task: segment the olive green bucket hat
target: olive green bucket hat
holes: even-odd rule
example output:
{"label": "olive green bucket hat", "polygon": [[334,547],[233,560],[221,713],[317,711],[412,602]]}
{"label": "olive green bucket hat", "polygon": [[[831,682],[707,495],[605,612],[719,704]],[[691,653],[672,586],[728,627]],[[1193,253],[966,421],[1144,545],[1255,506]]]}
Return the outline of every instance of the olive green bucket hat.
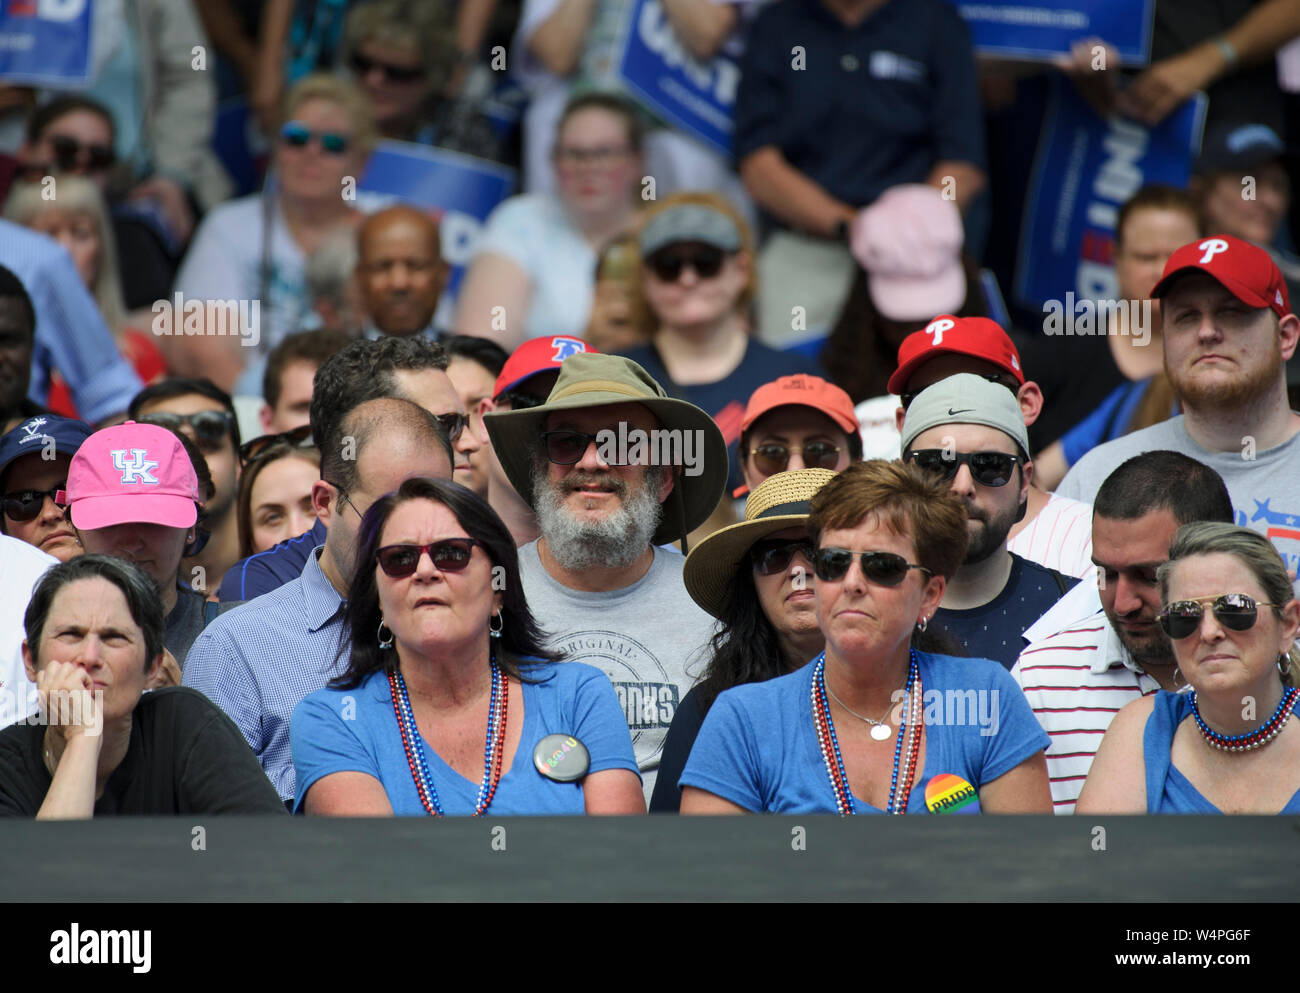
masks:
{"label": "olive green bucket hat", "polygon": [[484,420],[493,448],[509,481],[530,506],[536,506],[533,490],[533,463],[548,416],[555,412],[637,402],[655,414],[661,430],[673,433],[651,440],[647,447],[649,462],[657,455],[671,453],[695,465],[683,465],[665,505],[663,518],[651,541],[664,545],[682,538],[709,518],[721,499],[729,473],[729,458],[725,439],[713,419],[700,408],[684,400],[672,398],[638,363],[620,356],[578,352],[564,360],[556,382],[545,404],[533,408],[488,413]]}

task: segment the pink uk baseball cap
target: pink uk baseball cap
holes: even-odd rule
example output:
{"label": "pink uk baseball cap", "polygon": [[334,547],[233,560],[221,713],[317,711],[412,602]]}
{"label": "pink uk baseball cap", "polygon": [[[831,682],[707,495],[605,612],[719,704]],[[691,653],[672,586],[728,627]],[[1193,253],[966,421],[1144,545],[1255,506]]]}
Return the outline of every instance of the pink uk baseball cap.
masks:
{"label": "pink uk baseball cap", "polygon": [[128,421],[90,434],[72,458],[64,495],[75,526],[85,531],[129,523],[152,523],[179,528],[191,528],[197,521],[198,483],[194,468],[178,436],[159,426]]}

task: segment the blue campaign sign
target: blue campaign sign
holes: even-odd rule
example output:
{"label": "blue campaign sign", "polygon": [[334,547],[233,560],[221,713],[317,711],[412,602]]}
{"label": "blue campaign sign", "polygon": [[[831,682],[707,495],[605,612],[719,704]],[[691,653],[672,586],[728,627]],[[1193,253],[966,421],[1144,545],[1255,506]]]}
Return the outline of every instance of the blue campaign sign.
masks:
{"label": "blue campaign sign", "polygon": [[517,177],[515,170],[481,159],[432,147],[385,140],[377,146],[357,187],[359,205],[369,213],[396,200],[424,208],[439,218],[443,257],[453,267],[445,298],[453,299],[466,265],[472,256],[484,222],[493,209],[514,191]]}
{"label": "blue campaign sign", "polygon": [[735,98],[740,78],[739,65],[733,60],[721,55],[702,63],[690,55],[677,37],[658,0],[636,0],[624,29],[623,47],[618,63],[618,74],[633,96],[655,115],[712,146],[725,155],[730,155]]}
{"label": "blue campaign sign", "polygon": [[1118,209],[1142,186],[1157,183],[1185,188],[1194,157],[1199,151],[1206,101],[1202,94],[1188,101],[1153,129],[1120,117],[1100,118],[1068,84],[1057,78],[1049,102],[1026,201],[1017,268],[1016,295],[1021,304],[1040,311],[1045,300],[1064,300],[1068,291],[1078,300],[1117,300],[1118,290],[1112,263]]}
{"label": "blue campaign sign", "polygon": [[974,47],[979,54],[1030,60],[1047,60],[1068,52],[1072,43],[1081,39],[1099,38],[1116,47],[1124,65],[1144,65],[1149,63],[1154,0],[996,0],[992,2],[956,2],[957,9],[971,30]]}
{"label": "blue campaign sign", "polygon": [[0,78],[6,82],[61,88],[87,85],[90,81],[91,25],[91,0],[0,0]]}

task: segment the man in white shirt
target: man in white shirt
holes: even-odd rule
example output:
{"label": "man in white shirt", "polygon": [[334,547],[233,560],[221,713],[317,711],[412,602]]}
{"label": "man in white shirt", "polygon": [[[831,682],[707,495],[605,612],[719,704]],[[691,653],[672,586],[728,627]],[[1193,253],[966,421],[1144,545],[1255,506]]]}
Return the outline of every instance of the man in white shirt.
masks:
{"label": "man in white shirt", "polygon": [[1102,610],[1034,643],[1022,653],[1012,671],[1042,726],[1053,740],[1046,756],[1055,813],[1071,814],[1104,733],[1118,710],[1136,697],[1187,687],[1177,669],[1171,644],[1155,620],[1162,603],[1155,570],[1165,561],[1177,528],[1196,521],[1232,521],[1232,508],[1224,482],[1216,471],[1182,453],[1154,450],[1128,459],[1107,478],[1098,491],[1093,509],[1092,546]]}
{"label": "man in white shirt", "polygon": [[0,534],[0,729],[15,723],[36,711],[35,687],[27,677],[24,667],[21,647],[25,639],[23,620],[31,593],[41,576],[59,560],[23,541]]}

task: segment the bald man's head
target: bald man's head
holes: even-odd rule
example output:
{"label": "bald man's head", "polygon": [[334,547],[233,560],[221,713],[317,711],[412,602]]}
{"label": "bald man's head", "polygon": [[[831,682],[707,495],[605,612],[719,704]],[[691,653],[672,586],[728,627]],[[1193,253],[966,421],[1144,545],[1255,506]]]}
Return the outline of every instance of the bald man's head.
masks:
{"label": "bald man's head", "polygon": [[362,302],[374,326],[385,334],[404,336],[422,332],[431,322],[449,271],[441,256],[438,224],[433,217],[411,206],[395,206],[371,215],[364,220],[359,230],[357,276]]}

